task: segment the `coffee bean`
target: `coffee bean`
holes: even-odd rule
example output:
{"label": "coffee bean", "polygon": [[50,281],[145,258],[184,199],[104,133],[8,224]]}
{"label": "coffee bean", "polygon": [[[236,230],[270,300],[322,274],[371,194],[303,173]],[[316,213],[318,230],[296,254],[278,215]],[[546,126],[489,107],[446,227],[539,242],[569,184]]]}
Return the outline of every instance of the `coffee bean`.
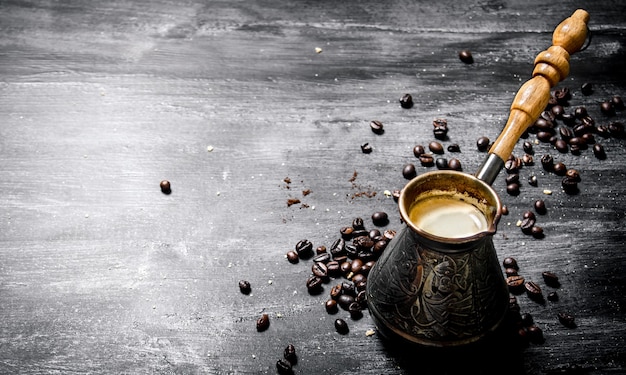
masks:
{"label": "coffee bean", "polygon": [[348,311],[350,315],[353,320],[357,320],[363,317],[362,309],[361,305],[357,302],[356,301],[352,303],[351,303],[349,307],[348,306]]}
{"label": "coffee bean", "polygon": [[568,113],[564,113],[561,117],[561,119],[565,125],[569,126],[573,126],[574,125],[576,121],[576,116],[575,118],[574,114]]}
{"label": "coffee bean", "polygon": [[402,96],[399,101],[402,108],[408,109],[412,107],[413,105],[413,100],[411,95],[407,93]]}
{"label": "coffee bean", "polygon": [[601,144],[597,143],[593,145],[593,152],[596,158],[602,160],[606,159],[606,153],[603,146]]}
{"label": "coffee bean", "polygon": [[529,313],[523,313],[525,314],[521,314],[521,324],[527,327],[531,326],[534,322],[534,320],[531,314]]}
{"label": "coffee bean", "polygon": [[268,314],[264,313],[261,317],[257,319],[256,323],[256,327],[257,331],[261,332],[266,330],[268,329],[270,325],[270,321],[269,316]]}
{"label": "coffee bean", "polygon": [[509,174],[513,174],[518,173],[518,170],[519,166],[517,162],[517,160],[507,160],[504,165],[505,171]]}
{"label": "coffee bean", "polygon": [[453,152],[453,153],[457,152],[461,152],[460,146],[459,145],[455,143],[456,144],[451,144],[447,147],[447,151],[449,152]]}
{"label": "coffee bean", "polygon": [[298,254],[294,251],[290,251],[286,253],[286,255],[287,259],[290,263],[295,264],[299,262],[299,258]]}
{"label": "coffee bean", "polygon": [[479,138],[478,139],[476,143],[476,144],[479,151],[484,152],[488,150],[490,145],[490,141],[488,137],[484,136],[483,136]]}
{"label": "coffee bean", "polygon": [[[356,273],[351,279],[355,286],[355,289],[357,289],[357,284],[362,282],[366,282],[367,280],[367,278],[362,274],[361,273]],[[359,271],[360,272],[360,268]]]}
{"label": "coffee bean", "polygon": [[607,125],[598,125],[596,128],[595,132],[600,136],[604,138],[609,138],[611,135],[609,129]]}
{"label": "coffee bean", "polygon": [[[402,175],[403,175],[405,179],[412,179],[416,177],[417,175],[416,169],[414,164],[409,163],[404,166],[402,171]],[[420,161],[421,159],[424,155],[421,155],[420,157]]]}
{"label": "coffee bean", "polygon": [[539,131],[537,134],[537,139],[542,142],[546,143],[550,143],[553,137],[553,133],[544,131]]}
{"label": "coffee bean", "polygon": [[333,242],[330,248],[330,252],[334,259],[335,258],[346,254],[345,244],[345,240],[343,238],[339,238]]}
{"label": "coffee bean", "polygon": [[535,325],[532,325],[527,328],[530,342],[534,343],[535,344],[540,344],[544,342],[545,341],[544,339],[543,332],[539,327]]}
{"label": "coffee bean", "polygon": [[345,261],[340,264],[340,269],[342,274],[347,275],[351,270],[351,261]]}
{"label": "coffee bean", "polygon": [[247,295],[251,293],[251,285],[249,281],[244,280],[240,280],[238,285],[241,293]]}
{"label": "coffee bean", "polygon": [[361,270],[363,266],[364,262],[360,259],[356,259],[351,262],[351,269],[350,271],[355,274],[358,274]]}
{"label": "coffee bean", "polygon": [[568,169],[566,172],[565,176],[570,179],[578,183],[579,182],[581,182],[581,178],[579,172],[575,169]]}
{"label": "coffee bean", "polygon": [[557,100],[558,103],[563,104],[567,104],[567,101],[571,99],[571,94],[569,88],[565,87],[561,87],[563,88],[559,88],[554,91],[554,95]]}
{"label": "coffee bean", "polygon": [[328,270],[326,264],[319,262],[314,262],[312,266],[312,274],[324,280],[328,278]]}
{"label": "coffee bean", "polygon": [[360,230],[364,229],[364,222],[362,218],[358,217],[357,217],[353,219],[352,224],[352,228],[356,230]]}
{"label": "coffee bean", "polygon": [[538,180],[536,176],[534,175],[530,175],[528,179],[528,183],[532,186],[538,186]]}
{"label": "coffee bean", "polygon": [[534,220],[536,219],[536,215],[531,211],[525,211],[522,216],[523,219],[527,219],[528,218]]}
{"label": "coffee bean", "polygon": [[338,305],[336,301],[332,299],[330,299],[326,301],[325,306],[326,311],[330,314],[334,314],[338,312]]}
{"label": "coffee bean", "polygon": [[288,360],[284,359],[279,359],[276,363],[276,365],[277,371],[279,375],[292,375],[294,374],[292,365]]}
{"label": "coffee bean", "polygon": [[581,137],[584,142],[588,145],[594,144],[596,143],[594,135],[590,133],[586,133],[581,136]]}
{"label": "coffee bean", "polygon": [[374,265],[375,265],[376,261],[368,261],[366,262],[365,262],[361,269],[361,273],[366,276],[367,276]]}
{"label": "coffee bean", "polygon": [[415,147],[414,145],[413,152],[414,156],[418,158],[425,153],[425,149],[424,146],[420,145],[416,145]]}
{"label": "coffee bean", "polygon": [[307,289],[309,293],[315,295],[321,293],[322,289],[323,280],[319,277],[314,275],[308,278],[306,284]]}
{"label": "coffee bean", "polygon": [[581,85],[581,93],[586,96],[588,96],[592,94],[593,92],[593,85],[590,83],[586,82]]}
{"label": "coffee bean", "polygon": [[337,298],[337,302],[339,306],[343,309],[347,311],[350,304],[354,302],[354,296],[346,294],[342,294]]}
{"label": "coffee bean", "polygon": [[392,196],[393,200],[397,203],[401,194],[401,190],[395,189],[397,190],[392,190]]}
{"label": "coffee bean", "polygon": [[337,332],[343,335],[348,334],[349,332],[349,328],[347,323],[342,319],[336,319],[334,323],[335,328]]}
{"label": "coffee bean", "polygon": [[379,256],[386,248],[388,244],[389,243],[385,240],[378,240],[374,245],[372,249],[372,252],[375,254],[373,255]]}
{"label": "coffee bean", "polygon": [[167,180],[162,180],[160,183],[160,188],[163,194],[170,194],[171,192],[171,185],[169,181]]}
{"label": "coffee bean", "polygon": [[328,265],[328,264],[331,260],[332,259],[330,254],[326,252],[317,255],[313,258],[313,262],[318,263],[320,263]]}
{"label": "coffee bean", "polygon": [[372,214],[372,221],[374,225],[379,226],[383,226],[387,225],[389,221],[387,213],[380,211]]}
{"label": "coffee bean", "polygon": [[541,159],[541,162],[543,169],[549,172],[553,170],[554,165],[554,161],[552,156],[547,154],[545,155],[543,155]]}
{"label": "coffee bean", "polygon": [[517,276],[519,275],[518,270],[517,270],[513,268],[506,268],[505,271],[505,275],[508,277],[513,276]]}
{"label": "coffee bean", "polygon": [[463,50],[459,52],[459,57],[462,62],[466,64],[472,64],[474,61],[472,54],[470,50]]}
{"label": "coffee bean", "polygon": [[520,194],[520,185],[517,183],[513,183],[508,185],[507,185],[506,189],[508,194],[514,196],[516,196]]}
{"label": "coffee bean", "polygon": [[388,229],[384,231],[383,236],[389,241],[390,241],[395,237],[396,233],[396,231],[391,229]]}
{"label": "coffee bean", "polygon": [[522,157],[522,162],[524,166],[530,166],[534,165],[534,158],[532,155],[528,154],[524,154]]}
{"label": "coffee bean", "polygon": [[325,254],[327,253],[327,249],[326,246],[322,245],[320,245],[315,249],[315,253],[318,255]]}
{"label": "coffee bean", "polygon": [[608,126],[609,133],[614,137],[617,138],[624,138],[626,134],[626,132],[624,126],[621,122],[611,122]]}
{"label": "coffee bean", "polygon": [[356,296],[356,289],[354,283],[351,282],[346,280],[342,282],[342,290],[344,294],[349,295],[353,297]]}
{"label": "coffee bean", "polygon": [[502,209],[501,211],[502,215],[507,215],[509,214],[509,210],[507,205],[502,205]]}
{"label": "coffee bean", "polygon": [[557,288],[561,285],[560,284],[558,276],[552,272],[546,271],[542,272],[542,276],[545,283],[549,286]]}
{"label": "coffee bean", "polygon": [[612,97],[611,101],[613,105],[616,110],[621,111],[625,109],[625,105],[621,97],[616,95]]}
{"label": "coffee bean", "polygon": [[503,260],[503,264],[502,262],[504,268],[512,268],[516,270],[519,270],[519,267],[517,262],[515,258],[511,257],[507,257]]}
{"label": "coffee bean", "polygon": [[515,183],[519,183],[519,174],[511,174],[506,176],[505,181],[507,185]]}
{"label": "coffee bean", "polygon": [[446,170],[449,168],[448,165],[448,160],[445,158],[437,158],[435,163],[437,168],[440,170]]}
{"label": "coffee bean", "polygon": [[534,202],[534,207],[536,212],[539,214],[543,215],[547,213],[547,209],[544,200],[539,199]]}
{"label": "coffee bean", "polygon": [[521,223],[521,225],[520,227],[523,233],[526,234],[532,234],[532,229],[535,224],[535,219],[533,218],[524,218]]}
{"label": "coffee bean", "polygon": [[575,317],[565,312],[561,312],[557,314],[557,315],[559,322],[564,326],[568,328],[576,328],[576,326]]}
{"label": "coffee bean", "polygon": [[458,159],[454,158],[451,158],[448,162],[448,169],[456,171],[462,171],[462,167],[461,163]]}
{"label": "coffee bean", "polygon": [[524,277],[517,275],[513,276],[510,276],[506,278],[506,282],[511,293],[519,294],[519,293],[523,292],[524,288],[524,284],[525,280]]}
{"label": "coffee bean", "polygon": [[377,120],[374,120],[370,122],[370,127],[372,131],[374,133],[379,135],[384,133],[384,128],[383,123]]}
{"label": "coffee bean", "polygon": [[419,156],[419,159],[422,166],[426,167],[430,167],[434,165],[434,159],[432,155],[430,154],[423,154]]}
{"label": "coffee bean", "polygon": [[550,292],[547,296],[547,299],[552,302],[555,302],[559,300],[559,296],[558,296],[557,292],[553,291],[554,292]]}
{"label": "coffee bean", "polygon": [[535,238],[540,239],[544,237],[544,231],[542,227],[535,225],[531,228],[531,232],[530,234]]}
{"label": "coffee bean", "polygon": [[360,146],[361,148],[362,153],[367,154],[371,153],[373,150],[372,146],[368,143],[366,143]]}
{"label": "coffee bean", "polygon": [[578,183],[575,181],[567,177],[564,177],[561,182],[561,185],[565,193],[570,195],[575,194],[578,192]]}
{"label": "coffee bean", "polygon": [[295,346],[291,344],[289,344],[284,350],[283,357],[293,365],[297,363],[297,356]]}
{"label": "coffee bean", "polygon": [[574,116],[578,119],[582,119],[582,118],[587,116],[588,114],[586,107],[582,106],[578,106],[580,107],[575,108],[574,112]]}
{"label": "coffee bean", "polygon": [[610,101],[604,101],[600,103],[600,108],[602,113],[607,116],[612,117],[610,116],[615,116],[616,112],[612,102]]}
{"label": "coffee bean", "polygon": [[435,141],[431,141],[428,146],[430,151],[434,153],[435,154],[442,154],[444,153],[444,149],[441,143]]}
{"label": "coffee bean", "polygon": [[300,258],[307,258],[312,256],[313,254],[313,247],[312,243],[308,240],[307,239],[303,239],[298,242],[295,246],[295,250]]}
{"label": "coffee bean", "polygon": [[342,274],[341,273],[340,263],[336,261],[331,261],[327,263],[328,275],[332,277],[337,277]]}
{"label": "coffee bean", "polygon": [[342,285],[341,283],[338,284],[333,286],[330,290],[329,294],[331,299],[334,300],[338,300],[341,295],[343,294]]}
{"label": "coffee bean", "polygon": [[443,140],[445,140],[448,132],[447,120],[443,119],[435,119],[433,122],[433,133],[436,139]]}
{"label": "coffee bean", "polygon": [[524,142],[523,143],[523,148],[524,152],[528,154],[532,154],[534,153],[533,146],[531,142],[526,141]]}
{"label": "coffee bean", "polygon": [[552,114],[554,115],[556,119],[561,119],[565,111],[562,105],[557,105],[554,105],[551,109]]}
{"label": "coffee bean", "polygon": [[564,127],[560,127],[559,130],[559,134],[563,140],[567,142],[568,141],[575,136],[574,135],[574,134],[570,128]]}
{"label": "coffee bean", "polygon": [[526,281],[524,284],[525,289],[529,298],[536,301],[541,301],[543,300],[543,296],[541,288],[535,282],[531,281]]}
{"label": "coffee bean", "polygon": [[567,153],[569,150],[568,144],[565,140],[561,139],[557,139],[554,145],[557,151],[558,151],[561,153]]}
{"label": "coffee bean", "polygon": [[560,176],[564,176],[567,170],[567,168],[564,163],[560,162],[557,162],[553,167],[553,171],[556,175]]}

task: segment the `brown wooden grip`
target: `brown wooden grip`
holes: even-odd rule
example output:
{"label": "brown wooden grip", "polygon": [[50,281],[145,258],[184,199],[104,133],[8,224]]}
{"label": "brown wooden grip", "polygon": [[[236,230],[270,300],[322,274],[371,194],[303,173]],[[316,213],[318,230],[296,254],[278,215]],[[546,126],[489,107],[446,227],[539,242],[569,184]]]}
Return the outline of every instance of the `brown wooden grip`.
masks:
{"label": "brown wooden grip", "polygon": [[569,61],[570,55],[580,50],[584,44],[587,37],[589,15],[585,10],[579,9],[558,25],[553,33],[552,46],[537,55],[532,78],[523,84],[517,93],[510,108],[510,115],[503,130],[492,146],[489,152],[495,154],[504,161],[509,158],[517,141],[527,128],[535,122],[541,113],[546,107],[550,98],[550,89],[568,76],[569,72]]}

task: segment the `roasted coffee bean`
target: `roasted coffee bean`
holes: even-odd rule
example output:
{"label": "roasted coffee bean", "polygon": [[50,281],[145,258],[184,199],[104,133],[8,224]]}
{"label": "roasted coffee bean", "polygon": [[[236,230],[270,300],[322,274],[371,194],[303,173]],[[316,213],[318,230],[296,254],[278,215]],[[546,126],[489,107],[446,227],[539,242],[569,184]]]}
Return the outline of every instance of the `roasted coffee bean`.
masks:
{"label": "roasted coffee bean", "polygon": [[535,219],[531,218],[526,218],[522,220],[520,227],[523,233],[526,234],[532,234],[532,229],[535,224]]}
{"label": "roasted coffee bean", "polygon": [[[405,179],[411,179],[417,176],[417,171],[416,173],[415,165],[411,163],[410,163],[408,164],[407,164],[403,167],[402,174]],[[425,155],[423,155],[419,157],[421,161],[421,158]]]}
{"label": "roasted coffee bean", "polygon": [[337,302],[333,299],[330,299],[325,302],[325,308],[328,314],[334,314],[338,312],[338,306]]}
{"label": "roasted coffee bean", "polygon": [[566,172],[565,176],[570,179],[578,183],[578,182],[582,182],[581,181],[580,173],[575,169],[568,169]]}
{"label": "roasted coffee bean", "polygon": [[364,222],[362,218],[358,217],[357,217],[353,219],[352,223],[352,227],[356,230],[360,230],[364,229]]}
{"label": "roasted coffee bean", "polygon": [[578,192],[578,183],[574,180],[571,179],[567,177],[564,177],[561,182],[561,185],[565,193],[570,195],[575,194]]}
{"label": "roasted coffee bean", "polygon": [[327,265],[331,260],[331,257],[329,253],[325,252],[317,255],[313,258],[313,262],[318,263],[322,263]]}
{"label": "roasted coffee bean", "polygon": [[283,358],[290,362],[292,365],[297,363],[297,356],[295,346],[291,344],[289,344],[284,350],[283,354]]}
{"label": "roasted coffee bean", "polygon": [[528,154],[524,154],[522,157],[522,162],[524,166],[530,166],[534,165],[534,158],[532,155]]}
{"label": "roasted coffee bean", "polygon": [[607,116],[612,117],[610,116],[615,116],[616,112],[612,102],[610,101],[604,101],[600,103],[600,108],[602,113]]}
{"label": "roasted coffee bean", "polygon": [[514,160],[507,160],[504,165],[505,171],[509,174],[513,174],[518,173],[519,167],[519,165],[516,159]]}
{"label": "roasted coffee bean", "polygon": [[240,292],[247,295],[251,293],[251,285],[249,281],[244,280],[240,280],[238,285],[239,285]]}
{"label": "roasted coffee bean", "polygon": [[575,146],[579,148],[581,150],[587,149],[588,148],[587,143],[581,138],[583,137],[574,137],[570,139],[568,143],[569,143],[570,147],[574,147]]}
{"label": "roasted coffee bean", "polygon": [[532,186],[538,186],[538,178],[534,175],[530,175],[528,179],[528,183]]}
{"label": "roasted coffee bean", "polygon": [[330,248],[330,252],[334,259],[335,258],[346,254],[345,244],[345,240],[343,238],[339,238],[333,242]]}
{"label": "roasted coffee bean", "polygon": [[532,325],[527,328],[530,342],[534,343],[535,344],[540,344],[544,342],[545,340],[544,341],[543,331],[539,327],[535,325]]}
{"label": "roasted coffee bean", "polygon": [[435,154],[442,154],[444,153],[444,149],[442,144],[438,142],[434,141],[431,141],[428,146],[430,151]]}
{"label": "roasted coffee bean", "polygon": [[294,374],[292,365],[289,360],[283,359],[279,359],[276,363],[276,365],[277,371],[279,375],[292,375]]}
{"label": "roasted coffee bean", "polygon": [[351,267],[350,271],[354,274],[357,274],[362,271],[361,270],[363,266],[364,262],[360,259],[356,259],[351,262]]}
{"label": "roasted coffee bean", "polygon": [[256,324],[256,328],[258,332],[264,331],[268,329],[270,325],[270,319],[268,314],[264,313],[261,317],[257,319]]}
{"label": "roasted coffee bean", "polygon": [[337,298],[337,302],[340,307],[345,310],[348,310],[349,305],[354,302],[354,296],[346,294],[342,294]]}
{"label": "roasted coffee bean", "polygon": [[559,139],[556,135],[552,135],[554,136],[551,136],[548,142],[552,145],[554,146],[557,142]]}
{"label": "roasted coffee bean", "polygon": [[567,142],[568,141],[572,138],[574,137],[574,135],[571,129],[566,127],[560,127],[559,129],[559,133],[562,139]]}
{"label": "roasted coffee bean", "polygon": [[490,141],[488,137],[484,136],[478,138],[476,144],[479,151],[484,152],[488,150],[490,146]]}
{"label": "roasted coffee bean", "polygon": [[539,131],[537,134],[537,139],[542,142],[547,143],[549,143],[552,137],[553,137],[553,133],[544,131]]}
{"label": "roasted coffee bean", "polygon": [[552,272],[546,271],[542,272],[542,276],[545,283],[549,286],[557,288],[561,285],[560,284],[558,276]]}
{"label": "roasted coffee bean", "polygon": [[529,313],[524,313],[522,314],[521,315],[521,324],[527,327],[531,326],[534,322],[534,320],[531,314]]}
{"label": "roasted coffee bean", "polygon": [[525,289],[529,298],[534,300],[537,301],[541,301],[543,300],[543,296],[541,288],[535,282],[531,281],[526,281],[524,284]]}
{"label": "roasted coffee bean", "polygon": [[342,290],[344,294],[352,296],[356,296],[356,289],[354,283],[346,280],[342,282]]}
{"label": "roasted coffee bean", "polygon": [[[355,290],[358,283],[366,281],[368,279],[362,273],[358,273],[353,272],[354,274],[354,275],[351,280],[355,286]],[[359,272],[360,272],[361,266],[359,269]]]}
{"label": "roasted coffee bean", "polygon": [[590,133],[584,133],[580,138],[588,145],[594,144],[596,143],[594,135]]}
{"label": "roasted coffee bean", "polygon": [[536,220],[536,215],[531,211],[525,211],[522,216],[523,219],[525,219],[529,218],[533,220]]}
{"label": "roasted coffee bean", "polygon": [[502,207],[501,211],[502,215],[507,215],[509,214],[509,210],[507,205],[502,205]]}
{"label": "roasted coffee bean", "polygon": [[609,138],[610,136],[611,135],[607,125],[598,125],[595,130],[596,134],[597,134],[604,138]]}
{"label": "roasted coffee bean", "polygon": [[354,238],[362,236],[369,236],[369,231],[368,231],[364,229],[359,229],[357,230],[355,229],[352,235],[353,239]]}
{"label": "roasted coffee bean", "polygon": [[519,294],[519,293],[523,292],[524,288],[524,284],[525,280],[524,277],[517,275],[513,276],[510,276],[506,278],[506,282],[511,293]]}
{"label": "roasted coffee bean", "polygon": [[585,128],[585,132],[589,132],[592,131],[593,128],[591,127],[595,126],[595,121],[591,116],[587,115],[588,116],[584,116],[581,120],[583,126],[584,124]]}
{"label": "roasted coffee bean", "polygon": [[396,233],[396,231],[391,229],[388,229],[383,232],[383,236],[389,241],[393,239],[395,237]]}
{"label": "roasted coffee bean", "polygon": [[362,309],[361,305],[357,302],[355,301],[348,307],[348,311],[350,315],[353,320],[357,320],[363,317]]}
{"label": "roasted coffee bean", "polygon": [[336,319],[334,323],[335,328],[338,333],[344,335],[349,333],[349,328],[347,323],[342,319]]}
{"label": "roasted coffee bean", "polygon": [[382,234],[379,229],[373,228],[375,229],[371,229],[368,233],[368,235],[371,239],[375,240],[377,237],[382,236]]}
{"label": "roasted coffee bean", "polygon": [[519,183],[519,174],[509,174],[511,175],[507,175],[505,179],[506,184],[509,185],[507,184]]}
{"label": "roasted coffee bean", "polygon": [[399,101],[402,108],[408,109],[412,107],[413,105],[413,100],[411,95],[407,93],[402,96]]}
{"label": "roasted coffee bean", "polygon": [[544,110],[540,115],[540,118],[545,120],[550,123],[553,128],[554,126],[554,122],[556,118],[555,117],[552,113],[552,112],[548,110]]}
{"label": "roasted coffee bean", "polygon": [[512,268],[516,270],[519,270],[519,267],[517,262],[515,258],[511,257],[506,257],[503,261],[503,266],[505,269],[508,268]]}
{"label": "roasted coffee bean", "polygon": [[459,57],[462,62],[466,64],[472,64],[474,61],[472,54],[470,50],[463,50],[459,52]]}
{"label": "roasted coffee bean", "polygon": [[554,95],[557,100],[558,103],[563,104],[567,104],[567,101],[571,99],[571,94],[569,88],[565,87],[561,88],[559,88],[554,91]]}
{"label": "roasted coffee bean", "polygon": [[609,133],[614,137],[617,138],[624,138],[626,134],[626,132],[624,126],[621,122],[611,122],[608,126]]}
{"label": "roasted coffee bean", "polygon": [[568,328],[576,328],[576,326],[575,317],[568,313],[564,312],[561,312],[557,314],[557,315],[559,322],[564,326]]}
{"label": "roasted coffee bean", "polygon": [[341,296],[343,292],[341,283],[338,284],[332,287],[329,293],[331,299],[336,300]]}
{"label": "roasted coffee bean", "polygon": [[327,253],[327,249],[326,246],[322,245],[320,245],[315,249],[315,253],[318,255],[325,254]]}
{"label": "roasted coffee bean", "polygon": [[462,171],[462,167],[461,163],[458,159],[454,158],[451,158],[448,162],[448,169],[456,171]]}
{"label": "roasted coffee bean", "polygon": [[558,104],[554,106],[551,109],[552,114],[554,115],[556,119],[561,119],[565,111],[562,105],[558,105]]}
{"label": "roasted coffee bean", "polygon": [[427,167],[432,167],[434,164],[434,157],[430,154],[423,154],[419,156],[419,159],[422,166]]}
{"label": "roasted coffee bean", "polygon": [[561,153],[567,153],[569,150],[568,144],[565,140],[561,139],[557,139],[554,145],[557,151]]}
{"label": "roasted coffee bean", "polygon": [[569,113],[564,113],[561,117],[561,119],[565,125],[569,126],[573,126],[574,125],[576,121],[576,117],[573,114]]}
{"label": "roasted coffee bean", "polygon": [[448,165],[448,160],[445,158],[437,158],[435,163],[437,168],[440,170],[446,170],[449,168]]}
{"label": "roasted coffee bean", "polygon": [[398,189],[394,190],[393,189],[392,194],[393,200],[397,203],[399,199],[401,192],[401,190],[396,190]]}
{"label": "roasted coffee bean", "polygon": [[526,141],[524,142],[523,143],[523,149],[525,153],[529,154],[533,154],[534,152],[533,146],[531,142]]}
{"label": "roasted coffee bean", "polygon": [[433,133],[436,139],[443,140],[445,140],[447,135],[448,131],[447,121],[444,119],[435,119],[433,122]]}
{"label": "roasted coffee bean", "polygon": [[386,240],[379,240],[381,241],[377,241],[372,248],[372,252],[373,252],[375,256],[379,256],[385,249],[387,247],[388,243]]}
{"label": "roasted coffee bean", "polygon": [[374,133],[379,135],[384,133],[384,128],[383,123],[377,120],[374,120],[370,122],[370,127],[372,131]]}
{"label": "roasted coffee bean", "polygon": [[454,153],[457,152],[461,152],[460,146],[459,145],[455,143],[456,144],[451,144],[447,147],[447,151],[450,152]]}
{"label": "roasted coffee bean", "polygon": [[574,112],[574,116],[578,119],[582,119],[582,118],[587,116],[588,114],[586,107],[582,106],[578,106],[580,107],[575,108]]}
{"label": "roasted coffee bean", "polygon": [[367,295],[366,291],[360,291],[355,298],[355,302],[359,303],[362,308],[363,309],[367,302]]}
{"label": "roasted coffee bean", "polygon": [[377,211],[379,212],[374,212],[371,217],[373,224],[377,226],[384,226],[388,224],[389,220],[387,213],[386,213],[382,211]]}
{"label": "roasted coffee bean", "polygon": [[560,162],[556,162],[558,163],[554,164],[553,171],[556,175],[560,176],[564,176],[567,170],[567,168],[564,163]]}
{"label": "roasted coffee bean", "polygon": [[545,203],[545,201],[541,199],[534,201],[534,207],[536,212],[539,214],[543,215],[547,213],[547,209]]}
{"label": "roasted coffee bean", "polygon": [[543,155],[541,159],[541,163],[544,170],[549,172],[553,170],[554,165],[554,161],[552,156],[547,154],[545,155]]}
{"label": "roasted coffee bean", "polygon": [[355,284],[355,290],[356,290],[358,294],[358,292],[365,291],[367,286],[367,282],[366,280],[362,280]]}
{"label": "roasted coffee bean", "polygon": [[290,251],[286,253],[286,255],[287,259],[290,263],[295,264],[299,262],[299,258],[298,254],[294,251]]}
{"label": "roasted coffee bean", "polygon": [[167,180],[162,180],[160,183],[160,188],[163,194],[167,194],[166,195],[171,193],[171,185],[169,181]]}
{"label": "roasted coffee bean", "polygon": [[581,124],[575,125],[573,128],[573,132],[574,136],[579,137],[583,136],[585,134],[590,133],[596,129],[593,126],[582,123]]}
{"label": "roasted coffee bean", "polygon": [[368,143],[365,143],[360,146],[362,153],[367,154],[371,153],[373,150],[372,146]]}
{"label": "roasted coffee bean", "polygon": [[323,280],[319,277],[314,275],[308,278],[306,284],[307,289],[310,294],[317,294],[321,293],[322,289]]}
{"label": "roasted coffee bean", "polygon": [[305,239],[303,239],[298,242],[295,246],[295,250],[300,258],[307,258],[312,256],[313,254],[313,245],[309,240]]}
{"label": "roasted coffee bean", "polygon": [[593,145],[593,152],[596,158],[602,160],[606,159],[607,156],[603,146],[601,144],[597,143]]}
{"label": "roasted coffee bean", "polygon": [[327,263],[328,275],[332,277],[337,277],[341,275],[341,272],[340,263],[336,261],[330,261]]}
{"label": "roasted coffee bean", "polygon": [[361,269],[361,273],[366,276],[368,276],[369,273],[372,268],[376,262],[376,261],[371,260],[373,261],[369,261],[365,262]]}
{"label": "roasted coffee bean", "polygon": [[517,183],[513,183],[508,185],[507,185],[506,189],[508,194],[514,196],[516,196],[520,194],[520,185]]}
{"label": "roasted coffee bean", "polygon": [[616,95],[612,97],[611,101],[613,105],[616,110],[621,111],[625,109],[625,105],[621,97]]}
{"label": "roasted coffee bean", "polygon": [[509,311],[516,313],[519,313],[520,311],[520,307],[518,303],[517,298],[513,295],[509,295]]}
{"label": "roasted coffee bean", "polygon": [[544,237],[544,231],[542,227],[535,225],[531,228],[531,232],[530,234],[535,238],[540,239]]}
{"label": "roasted coffee bean", "polygon": [[351,261],[345,261],[341,263],[340,264],[340,269],[342,274],[347,275],[348,275],[351,270]]}
{"label": "roasted coffee bean", "polygon": [[581,85],[581,93],[586,96],[588,96],[592,94],[593,92],[593,85],[590,83],[586,82]]}
{"label": "roasted coffee bean", "polygon": [[311,269],[313,274],[314,275],[322,279],[323,281],[328,278],[328,270],[326,264],[319,262],[314,262]]}
{"label": "roasted coffee bean", "polygon": [[519,275],[518,270],[517,270],[513,268],[506,268],[505,271],[505,275],[508,277],[513,276],[517,276]]}
{"label": "roasted coffee bean", "polygon": [[415,147],[414,145],[413,152],[414,156],[418,158],[425,153],[425,149],[424,146],[420,145],[416,145]]}
{"label": "roasted coffee bean", "polygon": [[[350,226],[345,226],[347,227],[342,227],[340,230],[340,232],[342,239],[346,240],[350,240],[352,237],[354,230],[355,229]],[[331,253],[332,251],[332,245],[331,247]]]}
{"label": "roasted coffee bean", "polygon": [[547,299],[552,302],[555,302],[559,300],[559,297],[556,291],[552,291],[554,292],[550,292],[547,296]]}

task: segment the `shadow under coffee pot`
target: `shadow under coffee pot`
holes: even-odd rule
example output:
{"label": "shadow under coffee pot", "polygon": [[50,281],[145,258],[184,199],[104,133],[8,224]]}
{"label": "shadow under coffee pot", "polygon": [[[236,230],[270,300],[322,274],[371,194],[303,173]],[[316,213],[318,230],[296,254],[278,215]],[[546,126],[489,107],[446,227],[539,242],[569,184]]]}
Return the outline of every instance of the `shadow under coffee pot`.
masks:
{"label": "shadow under coffee pot", "polygon": [[552,46],[536,56],[533,77],[521,86],[513,101],[509,118],[503,130],[490,149],[488,156],[475,175],[452,171],[440,171],[425,173],[411,180],[402,190],[399,200],[399,210],[405,225],[394,238],[370,272],[367,285],[367,299],[370,312],[379,330],[384,336],[431,347],[452,347],[476,342],[500,326],[508,309],[509,295],[492,240],[502,213],[501,201],[491,185],[511,153],[519,138],[547,106],[552,88],[569,74],[569,59],[571,54],[581,50],[587,38],[589,14],[585,10],[579,9],[557,26],[553,34]]}

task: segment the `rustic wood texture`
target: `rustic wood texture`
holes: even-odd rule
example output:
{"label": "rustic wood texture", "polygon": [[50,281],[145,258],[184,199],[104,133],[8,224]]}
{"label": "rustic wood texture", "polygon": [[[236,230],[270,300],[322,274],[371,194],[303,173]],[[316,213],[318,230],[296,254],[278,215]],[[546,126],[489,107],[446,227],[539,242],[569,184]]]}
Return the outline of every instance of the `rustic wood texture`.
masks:
{"label": "rustic wood texture", "polygon": [[[590,12],[591,47],[572,56],[570,76],[557,86],[572,90],[569,110],[584,104],[599,124],[626,120],[623,110],[611,119],[601,115],[598,103],[615,95],[626,97],[626,3],[618,1],[376,1],[354,2],[310,1],[38,1],[0,0],[0,374],[72,373],[203,374],[273,373],[286,344],[294,343],[299,355],[296,374],[380,374],[439,373],[614,374],[626,373],[626,252],[626,163],[625,140],[597,138],[607,149],[607,160],[595,159],[590,149],[578,156],[557,153],[548,143],[535,145],[537,159],[548,153],[583,175],[578,195],[567,195],[560,189],[560,178],[544,172],[539,164],[521,169],[522,193],[514,198],[506,193],[503,171],[493,185],[511,211],[501,221],[494,242],[500,258],[517,257],[523,275],[541,284],[541,271],[551,270],[560,276],[559,301],[538,304],[520,295],[522,311],[531,313],[544,332],[546,343],[515,351],[505,344],[487,351],[434,352],[395,346],[364,332],[375,327],[368,315],[352,321],[344,311],[332,317],[323,310],[327,293],[311,297],[305,288],[311,261],[290,265],[283,256],[302,238],[327,247],[339,236],[339,228],[362,216],[371,229],[370,215],[379,209],[390,214],[390,230],[401,226],[396,204],[382,192],[403,187],[402,165],[415,162],[419,173],[434,169],[421,167],[412,154],[413,146],[434,140],[431,123],[436,118],[446,118],[450,128],[448,144],[459,143],[464,171],[474,173],[486,155],[475,149],[478,136],[498,137],[516,90],[531,75],[535,56],[550,45],[553,28],[579,7]],[[548,214],[537,217],[547,236],[539,241],[521,233],[515,222],[540,198],[546,199]],[[555,317],[562,310],[576,315],[577,329],[564,328]],[[337,335],[332,324],[337,317],[346,318],[351,330],[348,335]],[[263,311],[270,315],[270,329],[257,333],[254,323]],[[471,49],[476,63],[467,66],[458,59],[460,49]],[[410,92],[416,104],[410,110],[400,108],[397,99]],[[385,134],[376,136],[368,127],[373,118],[384,122]],[[252,294],[243,296],[237,287],[241,278],[252,282]],[[594,84],[594,93],[586,98],[579,90],[584,81]],[[159,181],[171,180],[172,194],[161,194]],[[524,182],[532,173],[540,179],[538,188]],[[368,141],[374,150],[364,155],[359,147]],[[288,207],[289,198],[302,202]],[[513,152],[521,156],[521,141]]]}

